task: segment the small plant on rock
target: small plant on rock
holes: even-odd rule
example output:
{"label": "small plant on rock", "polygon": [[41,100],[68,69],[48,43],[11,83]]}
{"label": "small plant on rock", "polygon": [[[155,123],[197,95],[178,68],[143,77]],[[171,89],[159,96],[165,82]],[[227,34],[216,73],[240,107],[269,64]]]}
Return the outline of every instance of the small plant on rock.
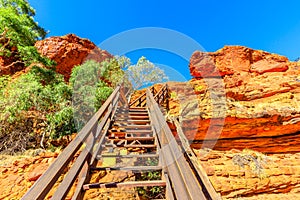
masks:
{"label": "small plant on rock", "polygon": [[247,165],[251,170],[254,174],[255,174],[260,178],[265,178],[266,176],[264,172],[264,165],[266,165],[268,160],[267,156],[263,154],[252,150],[246,149],[245,148],[242,152],[233,156],[232,160],[234,164],[240,166],[238,167],[245,168]]}

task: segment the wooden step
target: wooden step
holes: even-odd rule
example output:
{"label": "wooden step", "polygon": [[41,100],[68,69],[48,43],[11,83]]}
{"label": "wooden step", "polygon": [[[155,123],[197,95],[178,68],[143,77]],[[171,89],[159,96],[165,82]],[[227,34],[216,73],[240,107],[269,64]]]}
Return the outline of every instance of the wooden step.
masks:
{"label": "wooden step", "polygon": [[113,130],[150,130],[153,128],[149,125],[122,125],[118,126],[112,125],[114,126],[110,129]]}
{"label": "wooden step", "polygon": [[114,124],[123,124],[127,125],[125,124],[141,125],[145,125],[149,124],[148,125],[150,124],[150,120],[133,120],[129,118],[125,119],[118,119],[114,121]]}
{"label": "wooden step", "polygon": [[91,166],[90,171],[131,171],[135,172],[144,171],[158,171],[162,170],[162,167],[160,166],[131,166],[129,167],[92,167]]}
{"label": "wooden step", "polygon": [[103,148],[110,147],[114,147],[114,148],[118,147],[131,148],[155,148],[158,146],[155,144],[135,144],[131,145],[121,143],[119,144],[106,144],[102,145]]}
{"label": "wooden step", "polygon": [[130,145],[131,144],[127,145],[124,145],[125,148],[155,148],[158,146],[155,144],[136,144]]}
{"label": "wooden step", "polygon": [[117,113],[115,114],[115,118],[120,118],[121,116],[121,118],[136,117],[138,116],[149,117],[149,114],[148,113],[138,112],[133,112],[131,113]]}
{"label": "wooden step", "polygon": [[147,115],[143,115],[145,116],[141,115],[136,115],[138,116],[132,115],[128,115],[124,116],[126,115],[120,116],[121,115],[116,115],[115,118],[116,120],[120,120],[118,119],[123,120],[129,119],[134,120],[149,120],[149,116]]}
{"label": "wooden step", "polygon": [[118,183],[119,182],[103,183],[99,183],[87,184],[83,185],[83,190],[95,189],[100,188],[125,188],[144,187],[149,187],[158,186],[162,187],[166,186],[166,182],[161,180],[155,180],[153,181],[130,181]]}
{"label": "wooden step", "polygon": [[132,137],[126,136],[123,138],[109,137],[106,139],[111,140],[113,141],[116,142],[123,140],[132,141],[138,140],[139,141],[151,141],[155,139],[154,137]]}
{"label": "wooden step", "polygon": [[103,158],[109,157],[112,158],[157,158],[160,156],[157,154],[150,153],[148,154],[136,154],[120,155],[106,154],[102,155],[98,155],[97,157],[98,159]]}
{"label": "wooden step", "polygon": [[152,130],[110,130],[108,134],[108,137],[111,138],[117,138],[134,137],[153,137],[153,133]]}
{"label": "wooden step", "polygon": [[131,113],[129,114],[136,113],[143,113],[148,114],[148,110],[138,110],[134,109],[128,110],[122,110],[118,109],[117,111],[116,109],[116,113],[119,113],[117,114],[122,113]]}

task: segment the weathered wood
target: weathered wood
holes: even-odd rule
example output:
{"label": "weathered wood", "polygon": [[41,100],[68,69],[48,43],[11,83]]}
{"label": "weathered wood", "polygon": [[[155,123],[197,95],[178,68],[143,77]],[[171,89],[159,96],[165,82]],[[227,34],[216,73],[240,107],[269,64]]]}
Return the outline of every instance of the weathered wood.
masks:
{"label": "weathered wood", "polygon": [[147,115],[137,116],[129,114],[127,115],[115,115],[115,119],[117,119],[124,120],[128,118],[134,120],[148,120],[149,118]]}
{"label": "weathered wood", "polygon": [[144,120],[146,119],[137,119],[139,120],[135,119],[130,119],[130,117],[126,118],[128,119],[117,119],[113,122],[118,123],[148,123],[149,125],[150,121],[149,119]]}
{"label": "weathered wood", "polygon": [[162,170],[162,167],[160,166],[133,166],[129,167],[94,167],[89,170],[94,171],[117,171],[115,170],[124,171],[132,171],[136,172],[143,171],[157,171]]}
{"label": "weathered wood", "polygon": [[160,156],[157,154],[152,154],[148,153],[150,154],[137,154],[121,155],[109,155],[111,154],[103,155],[99,155],[98,158],[110,157],[119,158],[157,158]]}
{"label": "weathered wood", "polygon": [[151,137],[131,137],[125,136],[125,138],[117,138],[109,137],[108,139],[113,141],[116,142],[123,140],[132,141],[138,140],[141,141],[152,141],[156,138],[149,136]]}
{"label": "weathered wood", "polygon": [[147,93],[147,104],[150,110],[150,116],[156,131],[161,144],[161,151],[160,153],[163,158],[164,163],[170,178],[171,183],[175,189],[174,191],[177,199],[205,199],[202,189],[198,181],[182,153],[170,129],[166,123],[163,115],[160,110],[151,93],[148,88]]}
{"label": "weathered wood", "polygon": [[174,200],[175,199],[174,196],[175,194],[173,192],[169,178],[169,177],[166,172],[165,174],[164,172],[163,177],[166,182],[166,199],[170,200]]}
{"label": "weathered wood", "polygon": [[154,148],[157,146],[154,144],[139,144],[137,145],[123,145],[125,149],[126,148]]}
{"label": "weathered wood", "polygon": [[96,145],[96,149],[93,153],[90,165],[93,166],[96,164],[96,161],[98,153],[101,151],[102,145],[104,142],[106,134],[107,133],[110,126],[110,124],[109,126],[111,120],[109,118],[107,122],[107,123],[104,129],[99,141]]}
{"label": "weathered wood", "polygon": [[[143,94],[136,99],[128,105],[130,106],[130,107],[134,105],[138,107],[139,106],[143,103],[142,102],[146,100],[146,93]],[[139,103],[136,105],[134,104]]]}
{"label": "weathered wood", "polygon": [[84,191],[85,190],[101,188],[125,188],[123,187],[130,188],[141,187],[158,186],[162,186],[160,187],[166,186],[166,182],[164,181],[158,180],[154,180],[156,181],[131,181],[119,183],[115,182],[109,183],[101,183],[87,184],[83,186]]}
{"label": "weathered wood", "polygon": [[130,112],[132,111],[128,112],[130,111],[123,112],[117,111],[117,116],[126,116],[124,117],[129,116],[133,116],[131,115],[136,116],[147,116],[148,114],[148,112],[146,111],[138,111],[140,112],[136,111],[134,111]]}
{"label": "weathered wood", "polygon": [[72,198],[72,200],[79,200],[83,199],[84,194],[83,187],[83,186],[89,178],[89,165],[87,161],[86,160],[82,168],[78,177],[78,182],[76,188],[76,189]]}
{"label": "weathered wood", "polygon": [[182,146],[183,150],[185,151],[185,155],[187,159],[189,159],[191,168],[194,170],[203,189],[206,197],[207,199],[216,200],[222,200],[221,195],[216,192],[209,179],[205,171],[202,166],[199,162],[194,152],[191,148],[188,140],[185,136],[181,127],[178,121],[177,120],[173,120],[174,125],[175,124],[178,136],[180,139]]}

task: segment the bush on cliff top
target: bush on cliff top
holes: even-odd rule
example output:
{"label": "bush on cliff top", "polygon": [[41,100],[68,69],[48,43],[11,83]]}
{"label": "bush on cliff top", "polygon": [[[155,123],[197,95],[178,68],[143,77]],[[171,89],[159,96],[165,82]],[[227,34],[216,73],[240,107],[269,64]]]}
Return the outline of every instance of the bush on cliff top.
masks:
{"label": "bush on cliff top", "polygon": [[47,33],[38,23],[34,21],[35,11],[29,4],[27,0],[0,0],[0,19],[1,23],[0,30],[0,55],[9,57],[13,56],[18,60],[13,63],[23,63],[26,67],[32,63],[40,62],[49,66],[54,64],[54,62],[48,59],[43,57],[39,54],[34,46],[36,40],[41,39],[45,37]]}

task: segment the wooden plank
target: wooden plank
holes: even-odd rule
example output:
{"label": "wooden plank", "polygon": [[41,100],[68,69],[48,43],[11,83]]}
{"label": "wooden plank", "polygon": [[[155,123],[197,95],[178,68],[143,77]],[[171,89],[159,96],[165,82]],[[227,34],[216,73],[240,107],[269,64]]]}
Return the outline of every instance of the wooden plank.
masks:
{"label": "wooden plank", "polygon": [[118,182],[106,183],[101,183],[87,184],[83,186],[84,191],[85,190],[101,188],[128,188],[143,187],[158,186],[162,187],[166,186],[166,182],[161,180],[157,180],[153,181],[132,181],[117,183]]}
{"label": "wooden plank", "polygon": [[150,154],[137,154],[121,155],[111,155],[109,154],[99,155],[98,158],[110,157],[121,158],[157,158],[160,156],[157,154],[152,154],[148,153]]}
{"label": "wooden plank", "polygon": [[175,199],[172,187],[168,176],[166,172],[165,174],[164,172],[163,177],[166,183],[166,195],[165,193],[166,199],[170,200],[174,200]]}
{"label": "wooden plank", "polygon": [[136,172],[143,171],[157,171],[162,170],[162,167],[160,166],[132,166],[130,167],[92,167],[91,166],[90,171],[132,171]]}
{"label": "wooden plank", "polygon": [[115,119],[122,119],[124,120],[128,118],[131,119],[140,119],[144,120],[149,119],[148,113],[147,115],[130,115],[132,114],[122,115],[116,114],[115,117]]}
{"label": "wooden plank", "polygon": [[147,108],[143,107],[131,107],[130,106],[129,111],[133,112],[134,111],[140,112],[143,111],[147,112]]}
{"label": "wooden plank", "polygon": [[72,200],[79,200],[83,199],[84,193],[83,189],[82,191],[83,186],[89,178],[89,165],[87,161],[85,161],[85,162],[78,177],[78,181],[75,192],[72,198]]}
{"label": "wooden plank", "polygon": [[145,93],[141,95],[137,98],[137,99],[130,103],[129,106],[130,106],[134,105],[140,101],[141,101],[142,98],[146,98],[146,93]]}
{"label": "wooden plank", "polygon": [[133,130],[140,129],[149,129],[147,130],[151,129],[151,126],[149,125],[122,125],[117,127],[120,129],[122,129],[122,128],[126,130],[135,129]]}
{"label": "wooden plank", "polygon": [[122,100],[125,105],[125,106],[129,107],[128,101],[124,93],[124,91],[122,88],[120,92],[120,96],[121,98],[120,99]]}
{"label": "wooden plank", "polygon": [[130,119],[130,116],[127,120],[125,119],[121,119],[123,120],[119,119],[115,120],[115,123],[134,123],[132,124],[136,123],[141,124],[139,123],[145,124],[149,124],[150,122],[150,120],[136,120]]}
{"label": "wooden plank", "polygon": [[192,164],[192,166],[191,166],[197,174],[199,182],[200,180],[203,190],[207,190],[205,191],[207,199],[215,200],[221,200],[221,195],[216,192],[209,179],[205,171],[202,166],[199,162],[194,152],[191,148],[187,139],[184,134],[182,129],[178,121],[177,120],[173,120],[174,125],[175,124],[177,131],[177,133],[179,137],[184,150],[186,152],[185,156],[186,155]]}
{"label": "wooden plank", "polygon": [[129,116],[148,116],[148,112],[138,112],[134,111],[130,112],[126,111],[122,112],[118,111],[116,112],[116,116],[119,116],[117,117],[122,116],[126,116],[124,117]]}
{"label": "wooden plank", "polygon": [[142,141],[152,141],[156,138],[149,136],[151,137],[131,137],[125,136],[125,138],[117,138],[109,137],[108,139],[113,141],[116,142],[123,140],[129,141],[133,141],[137,140]]}
{"label": "wooden plank", "polygon": [[117,133],[122,134],[122,133],[124,134],[128,133],[126,134],[151,134],[152,132],[152,128],[150,129],[126,129],[123,127],[113,126],[109,131],[109,133],[114,134],[114,133],[117,134]]}
{"label": "wooden plank", "polygon": [[159,91],[154,95],[154,99],[155,99],[162,94],[166,87],[164,84],[163,88],[162,86]]}
{"label": "wooden plank", "polygon": [[132,148],[154,148],[157,146],[154,144],[143,144],[133,145],[119,144],[120,145],[116,144],[106,144],[101,146],[104,148],[107,147],[117,147]]}
{"label": "wooden plank", "polygon": [[[157,146],[154,144],[141,144],[137,145],[122,145],[126,148],[154,148]],[[121,144],[120,146],[122,146]]]}
{"label": "wooden plank", "polygon": [[109,123],[110,125],[110,120],[109,118],[108,123],[105,127],[98,143],[96,146],[96,150],[93,153],[90,165],[93,166],[95,164],[98,153],[101,151],[102,147],[102,145],[104,142],[106,134],[107,133],[110,126]]}

